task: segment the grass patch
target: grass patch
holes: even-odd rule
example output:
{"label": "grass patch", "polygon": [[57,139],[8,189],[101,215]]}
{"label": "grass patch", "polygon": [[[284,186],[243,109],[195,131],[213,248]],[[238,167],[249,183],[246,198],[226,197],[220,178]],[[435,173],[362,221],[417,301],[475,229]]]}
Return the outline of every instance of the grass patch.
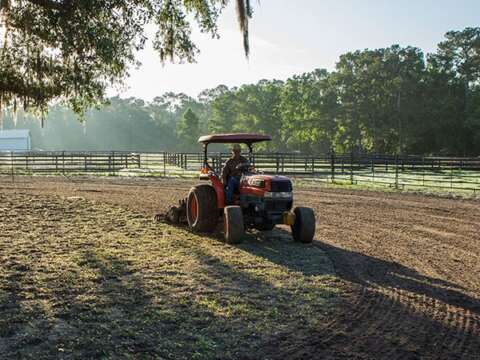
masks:
{"label": "grass patch", "polygon": [[334,306],[338,291],[331,264],[323,252],[316,246],[296,244],[280,229],[267,238],[254,234],[242,245],[235,247],[225,245],[214,237],[205,237],[163,224],[157,224],[141,215],[110,205],[90,202],[78,197],[66,198],[0,193],[0,352],[3,358],[165,358],[170,359],[261,358],[266,356],[265,349],[275,349],[278,343],[293,343],[308,336],[321,325],[326,313]]}

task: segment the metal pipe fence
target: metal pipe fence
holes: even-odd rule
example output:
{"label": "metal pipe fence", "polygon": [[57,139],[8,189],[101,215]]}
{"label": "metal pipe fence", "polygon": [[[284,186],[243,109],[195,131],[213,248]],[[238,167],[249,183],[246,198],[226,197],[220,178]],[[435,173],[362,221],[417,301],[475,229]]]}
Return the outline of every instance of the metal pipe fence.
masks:
{"label": "metal pipe fence", "polygon": [[[460,191],[480,192],[480,158],[471,158],[453,157],[367,154],[336,154],[310,155],[295,153],[255,153],[250,160],[257,170],[266,173],[292,176],[311,181],[344,184],[361,184],[387,186],[397,189],[403,189],[408,187],[419,188],[433,188]],[[153,152],[95,151],[82,152],[60,151],[40,152],[0,152],[0,174],[6,176],[45,174],[86,174],[130,176],[196,177],[203,163],[203,153]],[[221,168],[230,155],[226,153],[208,153],[209,162],[216,171],[220,172]]]}

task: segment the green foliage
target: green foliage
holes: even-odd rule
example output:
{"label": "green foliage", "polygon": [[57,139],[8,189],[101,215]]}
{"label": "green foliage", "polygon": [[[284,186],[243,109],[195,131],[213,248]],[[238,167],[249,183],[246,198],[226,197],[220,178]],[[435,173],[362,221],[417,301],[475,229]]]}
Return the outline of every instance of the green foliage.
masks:
{"label": "green foliage", "polygon": [[[254,132],[271,134],[275,141],[259,145],[258,150],[279,151],[301,151],[307,153],[325,153],[333,149],[338,152],[357,151],[362,152],[461,155],[480,156],[480,28],[468,28],[463,31],[449,32],[436,53],[425,56],[420,49],[395,45],[388,48],[350,52],[342,56],[332,72],[321,69],[295,76],[285,81],[263,80],[253,84],[230,88],[224,85],[202,91],[196,99],[181,93],[165,93],[147,104],[137,99],[111,99],[111,104],[101,110],[89,111],[86,115],[87,135],[78,135],[82,125],[70,120],[72,113],[59,106],[54,107],[42,135],[38,125],[21,117],[22,127],[30,127],[34,133],[34,140],[42,143],[36,147],[48,149],[90,149],[175,150],[184,151],[199,150],[196,140],[201,133]],[[13,126],[10,117],[6,127]]]}
{"label": "green foliage", "polygon": [[338,109],[337,97],[336,90],[333,86],[331,77],[326,70],[315,70],[315,71],[291,78],[286,81],[281,93],[280,112],[283,119],[281,129],[282,139],[288,148],[302,151],[303,152],[326,152],[331,149],[336,130],[336,120]]}
{"label": "green foliage", "polygon": [[[11,106],[16,110],[19,106],[45,114],[49,101],[58,100],[66,102],[76,113],[81,113],[91,105],[102,103],[107,86],[119,83],[128,75],[129,67],[136,64],[135,55],[145,45],[144,26],[153,22],[158,29],[153,44],[163,63],[166,59],[193,62],[199,50],[191,40],[192,18],[201,31],[216,38],[218,17],[229,1],[223,0],[86,0],[79,1],[65,0],[1,0],[0,8],[0,106]],[[252,13],[249,0],[237,0],[237,10],[244,35],[245,51],[248,56],[248,20]]]}
{"label": "green foliage", "polygon": [[405,141],[406,131],[413,130],[409,122],[419,115],[421,97],[422,79],[425,69],[424,56],[419,49],[409,47],[403,48],[393,46],[385,49],[359,51],[343,55],[337,65],[337,72],[333,75],[338,91],[338,100],[341,107],[338,121],[340,126],[345,130],[340,137],[340,145],[347,151],[346,147],[376,152],[403,152],[406,146]]}

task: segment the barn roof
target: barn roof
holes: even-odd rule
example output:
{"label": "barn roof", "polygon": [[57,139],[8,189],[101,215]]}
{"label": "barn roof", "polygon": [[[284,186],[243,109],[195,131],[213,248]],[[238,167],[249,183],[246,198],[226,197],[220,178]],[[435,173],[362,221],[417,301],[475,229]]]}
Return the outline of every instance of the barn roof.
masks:
{"label": "barn roof", "polygon": [[0,139],[3,138],[28,138],[30,135],[30,131],[27,129],[14,129],[10,130],[0,130]]}

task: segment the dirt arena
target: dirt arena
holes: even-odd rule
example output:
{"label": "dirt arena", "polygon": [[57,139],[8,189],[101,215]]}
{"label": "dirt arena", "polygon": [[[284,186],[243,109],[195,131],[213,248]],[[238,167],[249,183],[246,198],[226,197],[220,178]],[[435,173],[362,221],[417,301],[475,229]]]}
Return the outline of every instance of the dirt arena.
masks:
{"label": "dirt arena", "polygon": [[[479,359],[480,352],[480,202],[476,200],[461,200],[408,194],[324,188],[303,188],[295,190],[295,204],[313,207],[317,215],[317,230],[314,243],[308,251],[320,250],[326,254],[334,269],[335,285],[338,289],[334,307],[321,315],[321,320],[300,336],[293,336],[285,329],[274,332],[260,344],[262,350],[252,355],[245,353],[240,357],[279,359],[329,358],[390,359]],[[184,196],[193,182],[186,180],[150,180],[103,178],[18,178],[13,184],[9,178],[0,178],[0,194],[3,198],[31,196],[84,199],[95,204],[107,204],[137,214],[143,214],[148,221]],[[289,242],[276,246],[272,240],[271,248],[281,254],[276,263],[286,265],[280,256],[292,249]],[[291,271],[306,272],[302,267],[314,266],[303,256]],[[8,253],[4,242],[0,248],[0,257],[5,262]],[[28,207],[15,212],[20,217],[28,215]],[[253,238],[248,245],[255,252],[258,246]],[[283,228],[272,233],[285,238]],[[14,222],[20,220],[3,218],[1,222]]]}

